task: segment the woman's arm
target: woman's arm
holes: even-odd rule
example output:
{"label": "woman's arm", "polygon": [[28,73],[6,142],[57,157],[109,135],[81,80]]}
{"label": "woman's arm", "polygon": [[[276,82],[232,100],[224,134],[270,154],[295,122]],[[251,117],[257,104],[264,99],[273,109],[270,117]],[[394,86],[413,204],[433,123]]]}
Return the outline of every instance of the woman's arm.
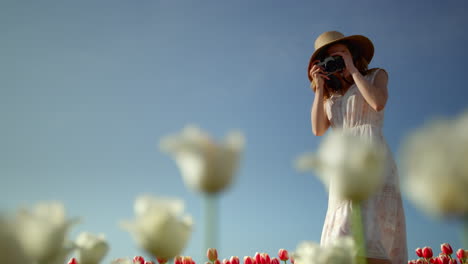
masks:
{"label": "woman's arm", "polygon": [[324,134],[330,125],[330,123],[326,114],[325,109],[325,101],[323,95],[323,89],[316,89],[316,92],[311,110],[311,119],[312,133],[317,136],[320,136]]}
{"label": "woman's arm", "polygon": [[379,71],[374,79],[374,83],[371,83],[365,79],[359,71],[355,66],[352,59],[351,53],[347,49],[346,52],[336,52],[330,55],[333,56],[338,55],[342,57],[345,63],[347,69],[353,78],[353,79],[359,90],[368,104],[376,111],[381,111],[385,107],[388,96],[387,86],[388,78],[387,73],[383,70]]}
{"label": "woman's arm", "polygon": [[357,70],[351,73],[351,74],[359,90],[367,102],[373,109],[377,111],[381,111],[385,107],[388,97],[388,92],[387,88],[388,78],[387,74],[384,70],[380,70],[375,77],[373,83],[372,83],[365,79],[363,75]]}

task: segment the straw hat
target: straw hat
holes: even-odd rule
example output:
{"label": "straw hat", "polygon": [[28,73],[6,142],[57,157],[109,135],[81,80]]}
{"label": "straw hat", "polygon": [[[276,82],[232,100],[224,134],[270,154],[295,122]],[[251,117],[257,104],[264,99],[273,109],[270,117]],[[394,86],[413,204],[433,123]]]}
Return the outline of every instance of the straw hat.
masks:
{"label": "straw hat", "polygon": [[360,35],[354,35],[345,37],[343,34],[337,31],[329,31],[321,34],[315,41],[314,46],[315,50],[310,59],[307,72],[309,80],[312,81],[312,79],[309,73],[312,67],[312,63],[320,52],[325,49],[336,43],[343,41],[345,41],[351,44],[360,50],[361,55],[370,63],[374,53],[374,48],[373,44],[367,37]]}

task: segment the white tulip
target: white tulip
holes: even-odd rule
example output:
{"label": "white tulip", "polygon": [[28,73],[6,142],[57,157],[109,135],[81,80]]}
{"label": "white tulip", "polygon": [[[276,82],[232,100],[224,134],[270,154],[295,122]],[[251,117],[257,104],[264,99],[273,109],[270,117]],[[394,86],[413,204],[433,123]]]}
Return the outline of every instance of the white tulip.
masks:
{"label": "white tulip", "polygon": [[78,257],[77,259],[79,264],[96,264],[100,262],[105,256],[109,250],[109,246],[103,235],[96,235],[86,232],[82,232],[84,233],[80,233],[75,242],[75,243],[78,248]]}
{"label": "white tulip", "polygon": [[137,198],[135,204],[135,210],[136,218],[134,222],[123,222],[122,227],[131,233],[139,246],[156,258],[172,259],[176,256],[181,254],[187,243],[192,231],[192,221],[191,216],[183,215],[184,211],[184,204],[182,200],[172,199],[161,199],[145,195]]}
{"label": "white tulip", "polygon": [[468,213],[468,112],[467,112],[452,120],[436,120],[415,131],[406,138],[401,149],[402,175],[405,181],[404,189],[409,198],[416,204],[428,213],[435,215],[463,215]]}
{"label": "white tulip", "polygon": [[187,126],[180,134],[168,136],[162,139],[160,143],[161,150],[172,155],[181,171],[184,182],[190,189],[207,193],[217,193],[228,187],[232,182],[239,163],[240,155],[244,147],[244,136],[239,132],[230,132],[223,143],[219,144],[212,140],[207,134],[203,132],[195,126]]}
{"label": "white tulip", "polygon": [[361,201],[367,198],[378,190],[384,182],[385,156],[385,152],[380,144],[365,140],[363,138],[338,131],[331,131],[325,138],[321,144],[317,154],[306,153],[298,157],[295,165],[297,169],[302,171],[311,170],[315,171],[328,189],[332,188],[334,193],[338,194],[343,199],[347,199],[355,201]]}
{"label": "white tulip", "polygon": [[12,231],[14,230],[14,226],[11,222],[6,216],[0,215],[0,263],[32,263],[27,257],[19,244]]}
{"label": "white tulip", "polygon": [[303,242],[299,244],[295,252],[292,254],[295,260],[295,264],[352,264],[356,263],[357,250],[353,239],[349,237],[340,237],[335,240],[330,244],[326,246],[321,246],[316,243],[308,241]]}
{"label": "white tulip", "polygon": [[34,261],[40,263],[52,263],[65,261],[67,254],[73,249],[71,245],[66,243],[66,238],[68,231],[72,224],[76,223],[78,219],[66,219],[65,209],[62,203],[57,202],[42,203],[38,203],[32,211],[25,209],[21,209],[17,214],[15,221],[15,226],[16,236],[20,244],[28,257]]}

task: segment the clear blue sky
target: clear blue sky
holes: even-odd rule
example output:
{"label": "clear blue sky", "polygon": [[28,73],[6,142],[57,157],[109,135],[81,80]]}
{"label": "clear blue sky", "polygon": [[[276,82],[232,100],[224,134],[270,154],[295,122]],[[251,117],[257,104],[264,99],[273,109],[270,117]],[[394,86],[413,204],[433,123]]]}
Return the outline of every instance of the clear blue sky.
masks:
{"label": "clear blue sky", "polygon": [[[185,200],[187,209],[196,222],[195,231],[184,254],[193,256],[197,262],[203,263],[202,222],[202,202],[201,197],[185,188],[175,163],[158,149],[159,138],[180,130],[188,123],[195,123],[219,140],[231,129],[241,129],[246,134],[247,144],[235,185],[220,198],[221,234],[219,252],[221,257],[253,255],[257,250],[275,254],[279,248],[294,249],[301,240],[319,241],[327,203],[327,195],[322,185],[313,175],[295,172],[292,160],[303,151],[315,151],[322,138],[312,135],[310,125],[310,108],[314,97],[306,77],[306,68],[315,38],[324,31],[338,30],[346,34],[364,34],[374,42],[376,52],[371,66],[385,68],[389,74],[389,93],[384,132],[397,160],[399,146],[406,134],[437,116],[452,116],[467,108],[468,87],[466,83],[468,28],[468,1],[303,1],[257,0],[222,1],[218,0],[182,1],[171,0],[105,1],[27,1],[1,0],[0,5],[0,176],[1,210],[12,210],[23,203],[29,205],[40,200],[62,200],[71,216],[83,216],[85,221],[73,229],[71,239],[82,231],[106,233],[112,249],[106,259],[141,254],[128,234],[117,226],[118,221],[133,218],[133,201],[139,193],[179,197]],[[438,249],[440,243],[449,242],[456,248],[460,247],[459,224],[452,220],[441,221],[429,218],[405,199],[409,253],[414,258],[413,248],[428,245]]]}

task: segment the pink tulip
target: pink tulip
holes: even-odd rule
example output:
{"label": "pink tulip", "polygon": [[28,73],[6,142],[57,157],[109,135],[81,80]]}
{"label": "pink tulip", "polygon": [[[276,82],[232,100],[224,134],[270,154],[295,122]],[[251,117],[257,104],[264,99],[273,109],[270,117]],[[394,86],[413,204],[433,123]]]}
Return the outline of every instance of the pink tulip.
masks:
{"label": "pink tulip", "polygon": [[144,258],[141,256],[135,256],[133,259],[133,263],[136,264],[144,264],[145,262]]}
{"label": "pink tulip", "polygon": [[232,256],[230,259],[230,264],[240,264],[240,261],[238,257],[236,256]]}
{"label": "pink tulip", "polygon": [[275,257],[271,259],[271,264],[280,264],[280,260],[277,258]]}
{"label": "pink tulip", "polygon": [[431,247],[425,247],[422,249],[423,257],[427,259],[428,259],[432,257],[433,257],[433,252]]}
{"label": "pink tulip", "polygon": [[217,259],[218,259],[218,254],[216,249],[214,248],[209,248],[207,251],[207,257],[209,260],[213,262],[214,261]]}
{"label": "pink tulip", "polygon": [[417,248],[416,251],[416,255],[419,257],[423,257],[422,249],[421,248]]}
{"label": "pink tulip", "polygon": [[68,263],[69,264],[78,264],[78,262],[75,258],[71,258]]}
{"label": "pink tulip", "polygon": [[444,254],[449,255],[451,255],[453,252],[453,250],[451,246],[449,245],[451,244],[445,243],[443,244],[441,244],[441,250]]}
{"label": "pink tulip", "polygon": [[249,256],[245,256],[244,259],[244,264],[253,264],[254,260],[253,258]]}
{"label": "pink tulip", "polygon": [[180,256],[176,256],[174,259],[174,264],[183,264],[182,259],[182,257]]}
{"label": "pink tulip", "polygon": [[290,262],[293,264],[295,264],[295,260],[293,256],[290,256]]}
{"label": "pink tulip", "polygon": [[278,253],[278,256],[281,261],[287,261],[289,259],[289,255],[287,250],[283,249],[280,249]]}

